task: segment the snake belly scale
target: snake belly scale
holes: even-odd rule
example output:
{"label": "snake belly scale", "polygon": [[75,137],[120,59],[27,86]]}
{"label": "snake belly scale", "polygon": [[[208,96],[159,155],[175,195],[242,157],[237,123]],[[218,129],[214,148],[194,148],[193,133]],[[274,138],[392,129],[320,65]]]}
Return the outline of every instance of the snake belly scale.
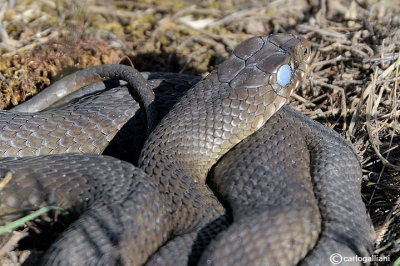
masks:
{"label": "snake belly scale", "polygon": [[[47,109],[37,113],[2,112],[0,144],[3,156],[40,155],[37,157],[1,158],[0,174],[11,173],[13,177],[8,185],[0,191],[0,214],[7,219],[15,218],[16,210],[48,203],[57,203],[80,216],[59,238],[46,253],[43,263],[49,265],[105,264],[152,265],[201,264],[206,265],[319,265],[329,265],[329,255],[336,252],[346,255],[367,255],[371,244],[371,226],[358,190],[361,173],[357,158],[351,147],[336,134],[313,122],[286,107],[280,108],[298,85],[308,67],[310,47],[303,38],[288,34],[278,34],[251,38],[240,44],[228,59],[213,72],[186,92],[159,123],[155,123],[166,111],[162,110],[168,103],[158,104],[145,94],[152,86],[135,73],[135,78],[128,81],[136,92],[130,92],[135,97],[144,98],[145,115],[141,113],[138,105],[123,89],[115,93],[115,107],[97,109],[97,114],[112,114],[101,119],[94,115],[88,115],[90,106],[96,105],[96,94],[89,100]],[[124,159],[138,164],[138,168],[110,157],[84,154],[44,155],[49,153],[80,152],[102,153],[111,139],[130,122],[123,116],[148,118],[149,124],[139,123],[135,129],[127,129],[131,144],[134,151]],[[103,134],[98,133],[106,124],[120,119],[114,131]],[[78,149],[60,151],[57,145],[66,146],[74,142]],[[96,135],[85,139],[80,137],[86,127]],[[352,194],[344,196],[336,193],[348,188]],[[46,121],[52,121],[54,126],[46,129]],[[88,139],[98,140],[89,146]],[[219,197],[205,183],[208,174],[208,183]],[[43,150],[43,143],[52,143]],[[129,76],[129,71],[125,70],[123,77]],[[115,110],[126,108],[123,114]],[[160,93],[161,103],[166,94]],[[335,155],[330,155],[329,150],[335,150]],[[126,107],[121,107],[122,101],[126,101]],[[213,174],[208,173],[215,164]],[[183,88],[191,87],[188,81]],[[30,146],[21,152],[22,146]],[[71,123],[71,117],[78,117]],[[114,75],[118,80],[122,75]],[[98,141],[106,136],[106,141]]]}

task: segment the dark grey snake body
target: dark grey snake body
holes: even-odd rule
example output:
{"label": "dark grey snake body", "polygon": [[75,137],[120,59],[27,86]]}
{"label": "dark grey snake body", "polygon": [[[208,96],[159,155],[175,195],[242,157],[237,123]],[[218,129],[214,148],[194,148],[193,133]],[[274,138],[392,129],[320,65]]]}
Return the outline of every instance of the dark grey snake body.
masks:
{"label": "dark grey snake body", "polygon": [[[12,180],[0,192],[0,214],[8,213],[24,208],[36,208],[43,204],[57,204],[78,213],[85,211],[70,228],[50,249],[45,257],[46,264],[118,263],[159,265],[192,264],[200,259],[199,264],[233,265],[259,265],[268,263],[272,265],[327,265],[331,254],[338,253],[344,256],[367,256],[371,243],[371,227],[360,196],[361,171],[357,158],[350,145],[337,134],[286,107],[282,108],[269,118],[279,106],[270,106],[272,99],[288,97],[290,92],[281,91],[268,76],[258,70],[273,71],[287,59],[292,68],[303,67],[304,50],[303,41],[290,35],[278,35],[268,38],[252,38],[235,50],[234,55],[215,72],[199,83],[180,100],[149,136],[139,157],[139,165],[144,171],[110,157],[74,154],[2,159],[0,169],[3,174],[12,173]],[[120,120],[114,131],[95,135],[82,141],[90,152],[120,153],[118,147],[129,147],[126,157],[135,162],[145,138],[146,127],[142,121],[145,116],[139,109],[138,105],[123,88],[101,92],[95,92],[83,99],[61,104],[37,114],[2,113],[3,132],[15,132],[0,136],[0,146],[7,156],[25,155],[11,152],[15,147],[30,146],[41,141],[31,141],[31,135],[37,138],[59,133],[56,137],[71,136],[78,142],[78,129],[89,128],[91,132],[98,133],[105,124]],[[194,82],[170,76],[158,83],[160,89],[151,110],[164,110],[171,104]],[[227,150],[231,150],[219,160],[208,182],[229,210],[226,214],[224,207],[205,184],[205,177],[209,169]],[[45,121],[57,126],[35,136]],[[63,136],[57,117],[68,127]],[[87,115],[97,104],[96,115]],[[169,94],[175,84],[182,88]],[[54,142],[47,141],[39,143],[39,149],[45,144]],[[30,133],[16,133],[22,128]],[[59,148],[47,147],[56,153]],[[239,130],[247,126],[248,133]],[[80,119],[71,120],[77,113]],[[113,137],[111,143],[107,148],[107,141]],[[271,52],[276,55],[266,60]],[[280,58],[274,67],[274,58]],[[83,152],[81,147],[73,152]],[[26,137],[22,142],[14,141]],[[232,218],[233,224],[227,228]],[[8,219],[15,216],[3,216]]]}

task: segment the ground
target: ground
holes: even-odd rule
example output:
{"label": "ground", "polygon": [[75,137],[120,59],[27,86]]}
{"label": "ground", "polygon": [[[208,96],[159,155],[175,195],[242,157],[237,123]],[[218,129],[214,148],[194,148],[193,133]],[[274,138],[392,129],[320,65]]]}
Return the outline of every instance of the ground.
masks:
{"label": "ground", "polygon": [[[54,0],[2,0],[0,4],[0,83],[1,109],[10,108],[48,86],[51,82],[76,70],[93,65],[113,63],[131,64],[141,71],[158,71],[179,72],[205,75],[215,68],[239,42],[251,36],[282,32],[289,32],[304,35],[310,42],[313,49],[313,65],[308,78],[294,96],[290,105],[338,132],[352,143],[359,156],[363,169],[363,179],[362,194],[376,231],[374,254],[383,257],[390,256],[391,263],[400,262],[400,156],[399,118],[400,44],[400,0],[360,0],[356,1],[324,0],[287,0],[263,1],[249,0],[203,1],[163,0],[118,1],[96,0]],[[13,249],[27,230],[36,231],[32,226],[3,236],[0,240],[0,264],[19,265],[32,253],[41,251]]]}

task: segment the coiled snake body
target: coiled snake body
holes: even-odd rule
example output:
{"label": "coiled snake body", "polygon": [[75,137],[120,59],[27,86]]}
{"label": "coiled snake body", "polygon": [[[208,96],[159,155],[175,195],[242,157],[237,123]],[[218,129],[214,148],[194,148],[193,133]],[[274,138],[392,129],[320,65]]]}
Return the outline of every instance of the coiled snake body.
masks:
{"label": "coiled snake body", "polygon": [[[93,93],[85,99],[76,100],[36,113],[2,112],[0,146],[4,156],[21,156],[65,152],[90,152],[109,154],[120,151],[116,146],[128,148],[123,158],[135,163],[138,157],[139,170],[128,163],[105,156],[74,154],[2,159],[0,171],[5,175],[11,173],[12,179],[0,192],[0,214],[7,219],[15,218],[11,213],[23,208],[35,208],[42,204],[57,204],[74,212],[83,213],[51,247],[47,252],[44,262],[49,265],[94,263],[139,265],[146,263],[150,265],[178,264],[253,265],[327,265],[331,254],[338,253],[344,256],[367,256],[371,243],[371,227],[359,193],[361,172],[357,158],[351,147],[335,133],[286,107],[279,109],[297,86],[307,67],[310,48],[304,39],[293,35],[279,34],[266,37],[254,37],[240,44],[234,51],[232,56],[207,77],[199,82],[184,95],[153,130],[156,120],[150,115],[158,110],[160,118],[166,106],[173,104],[168,95],[179,95],[194,81],[165,76],[158,84],[155,101],[148,94],[151,86],[138,75],[132,80],[127,78],[143,101],[149,123],[146,128],[142,121],[145,117],[134,100],[122,89],[113,92]],[[212,166],[218,162],[208,180],[219,200],[206,184],[206,178]],[[182,88],[171,93],[171,81]],[[146,139],[143,131],[151,132]],[[129,70],[121,76],[129,76]]]}

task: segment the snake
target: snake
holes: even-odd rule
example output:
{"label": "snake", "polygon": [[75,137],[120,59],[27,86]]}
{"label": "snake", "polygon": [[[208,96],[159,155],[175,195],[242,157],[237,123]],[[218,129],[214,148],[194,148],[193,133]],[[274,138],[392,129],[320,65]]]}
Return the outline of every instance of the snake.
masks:
{"label": "snake", "polygon": [[8,111],[1,111],[0,160],[0,174],[10,179],[0,191],[0,222],[9,221],[21,215],[21,211],[35,209],[43,205],[55,204],[69,210],[77,219],[49,248],[43,258],[43,265],[119,264],[134,265],[334,265],[333,253],[343,257],[369,256],[372,243],[372,227],[360,194],[361,170],[356,153],[340,135],[284,105],[304,77],[309,65],[311,47],[304,38],[290,34],[251,37],[237,46],[229,58],[203,79],[177,75],[141,74],[131,68],[116,65],[85,69],[70,76],[67,83],[60,80],[56,87],[79,87],[81,82],[69,84],[79,76],[84,77],[84,84],[111,78],[127,80],[128,84],[93,85],[86,94],[76,95],[51,106],[60,96],[49,96],[33,104],[35,110],[24,110],[27,105]]}

